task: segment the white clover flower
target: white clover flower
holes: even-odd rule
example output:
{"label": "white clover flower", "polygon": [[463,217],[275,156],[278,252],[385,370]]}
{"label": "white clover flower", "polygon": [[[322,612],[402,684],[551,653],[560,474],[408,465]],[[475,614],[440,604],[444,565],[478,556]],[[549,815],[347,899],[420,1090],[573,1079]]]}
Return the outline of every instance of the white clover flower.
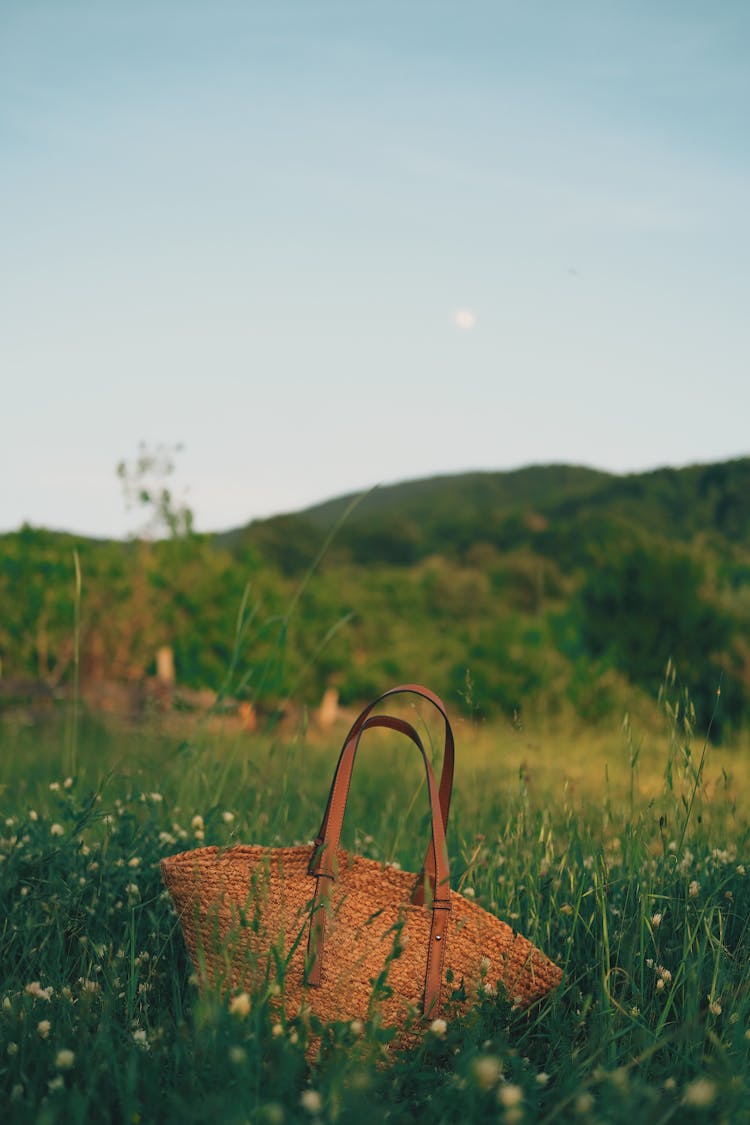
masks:
{"label": "white clover flower", "polygon": [[312,1115],[318,1114],[322,1108],[323,1101],[319,1092],[313,1089],[305,1089],[300,1096],[300,1106]]}
{"label": "white clover flower", "polygon": [[697,880],[692,880],[688,888],[688,893],[689,897],[694,898],[698,896],[700,889],[700,885]]}
{"label": "white clover flower", "polygon": [[652,915],[651,920],[651,925],[655,928],[660,927],[663,919],[662,913],[658,912]]}
{"label": "white clover flower", "polygon": [[63,789],[69,790],[73,785],[73,781],[72,777],[67,777],[63,783]]}
{"label": "white clover flower", "polygon": [[47,1082],[48,1089],[52,1093],[64,1088],[64,1080],[61,1074]]}
{"label": "white clover flower", "polygon": [[497,1096],[498,1102],[506,1109],[520,1105],[523,1100],[523,1092],[521,1087],[516,1084],[509,1083],[502,1086],[498,1089]]}
{"label": "white clover flower", "polygon": [[549,1083],[550,1075],[543,1071],[536,1074],[536,1081],[538,1085],[545,1086]]}
{"label": "white clover flower", "polygon": [[203,818],[199,813],[193,816],[191,823],[191,828],[194,830],[204,830],[204,822]]}
{"label": "white clover flower", "polygon": [[141,1048],[148,1051],[149,1045],[146,1030],[139,1028],[132,1032],[132,1037],[135,1043]]}
{"label": "white clover flower", "polygon": [[56,822],[50,826],[50,835],[57,837],[64,835],[64,830],[63,826]]}
{"label": "white clover flower", "polygon": [[141,863],[141,858],[137,856],[133,856],[128,862],[128,866],[132,868],[137,868]]}
{"label": "white clover flower", "polygon": [[362,1035],[364,1031],[364,1025],[363,1021],[359,1019],[351,1020],[350,1026],[350,1030],[352,1034],[358,1037]]}
{"label": "white clover flower", "polygon": [[62,1048],[57,1051],[55,1058],[55,1065],[58,1070],[71,1070],[75,1063],[75,1053],[70,1049],[66,1048]]}
{"label": "white clover flower", "polygon": [[275,1038],[279,1038],[284,1034],[284,1030],[283,1026],[280,1022],[276,1022],[272,1027],[272,1036]]}
{"label": "white clover flower", "polygon": [[238,1045],[232,1045],[229,1050],[229,1059],[232,1064],[236,1066],[242,1066],[246,1060],[247,1054],[244,1048]]}
{"label": "white clover flower", "polygon": [[249,994],[244,991],[231,998],[229,1005],[229,1013],[235,1015],[242,1020],[249,1014],[251,1005]]}
{"label": "white clover flower", "polygon": [[37,1032],[42,1039],[48,1038],[51,1027],[51,1022],[48,1020],[41,1020],[37,1026]]}
{"label": "white clover flower", "polygon": [[478,1086],[484,1090],[490,1090],[498,1084],[503,1076],[502,1062],[496,1056],[484,1055],[474,1060],[472,1067],[473,1076]]}
{"label": "white clover flower", "polygon": [[42,988],[39,981],[34,981],[25,986],[25,992],[33,997],[49,1001],[53,994],[53,988],[50,986],[46,988]]}
{"label": "white clover flower", "polygon": [[16,1055],[18,1052],[18,1045],[15,1041],[11,1041],[7,1043],[6,1051],[7,1055],[11,1057]]}
{"label": "white clover flower", "polygon": [[574,1102],[576,1112],[582,1116],[588,1114],[594,1106],[594,1096],[588,1091],[579,1095]]}
{"label": "white clover flower", "polygon": [[228,810],[222,811],[222,819],[225,824],[232,824],[235,818],[234,813]]}
{"label": "white clover flower", "polygon": [[35,809],[30,809],[28,815],[30,821],[35,822],[38,820],[38,814]]}
{"label": "white clover flower", "polygon": [[55,792],[60,790],[60,783],[57,781],[53,781],[55,782],[50,783],[49,787],[50,791]]}
{"label": "white clover flower", "polygon": [[447,1022],[442,1018],[437,1018],[432,1021],[429,1029],[436,1037],[442,1037],[446,1034],[447,1028]]}
{"label": "white clover flower", "polygon": [[683,1097],[683,1104],[698,1108],[704,1108],[710,1105],[714,1100],[716,1093],[716,1087],[714,1082],[709,1079],[703,1078],[699,1078],[689,1083],[685,1090]]}
{"label": "white clover flower", "polygon": [[716,999],[711,1000],[709,997],[709,1011],[712,1015],[716,1016],[720,1016],[722,1013],[722,1007],[720,1001]]}

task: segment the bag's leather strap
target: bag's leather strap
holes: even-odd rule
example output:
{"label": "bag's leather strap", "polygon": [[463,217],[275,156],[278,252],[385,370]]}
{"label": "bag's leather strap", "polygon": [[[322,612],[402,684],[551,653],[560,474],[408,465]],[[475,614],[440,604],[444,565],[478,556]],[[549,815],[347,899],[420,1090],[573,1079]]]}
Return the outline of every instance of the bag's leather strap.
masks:
{"label": "bag's leather strap", "polygon": [[[433,882],[432,917],[426,964],[423,1009],[425,1017],[436,1012],[439,1005],[447,928],[451,905],[448,861],[442,812],[438,789],[430,763],[418,733],[407,721],[390,716],[373,716],[364,720],[348,738],[345,747],[352,764],[363,732],[371,727],[384,726],[404,734],[413,741],[421,753],[426,772],[432,824],[431,845],[435,860],[435,877]],[[308,942],[307,983],[313,987],[321,984],[323,952],[326,934],[327,909],[331,884],[336,876],[336,857],[351,775],[351,765],[347,771],[337,772],[326,815],[324,838],[314,848],[309,870],[318,879],[313,901]]]}
{"label": "bag's leather strap", "polygon": [[[447,827],[453,783],[455,750],[454,737],[445,706],[440,698],[428,688],[417,684],[404,684],[388,690],[379,696],[362,711],[347,734],[335,771],[323,820],[314,844],[319,847],[326,835],[329,816],[334,791],[339,783],[344,785],[344,793],[348,796],[354,757],[356,750],[355,740],[375,706],[386,698],[399,693],[415,694],[429,701],[442,715],[445,725],[445,737],[441,777],[439,791],[439,800],[444,832],[448,832]],[[411,901],[421,906],[425,899],[425,875],[434,897],[436,866],[434,848],[431,838],[423,867],[416,882]]]}

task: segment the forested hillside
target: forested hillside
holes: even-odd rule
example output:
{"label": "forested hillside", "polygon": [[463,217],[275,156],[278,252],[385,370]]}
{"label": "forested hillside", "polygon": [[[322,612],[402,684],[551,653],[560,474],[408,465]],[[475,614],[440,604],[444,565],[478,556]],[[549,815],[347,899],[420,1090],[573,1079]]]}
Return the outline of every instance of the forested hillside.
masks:
{"label": "forested hillside", "polygon": [[290,695],[300,703],[316,703],[326,686],[336,686],[345,702],[360,699],[399,679],[423,679],[477,715],[573,712],[591,721],[624,704],[635,691],[655,699],[668,659],[674,661],[705,725],[721,684],[720,725],[745,723],[750,713],[750,459],[621,477],[572,466],[538,466],[507,473],[470,473],[379,488],[353,504],[350,496],[215,536],[183,535],[155,542],[94,541],[27,527],[0,537],[0,705],[29,680],[58,695],[68,689],[77,671],[81,684],[141,682],[153,673],[157,648],[172,647],[178,684],[221,690],[271,708]]}

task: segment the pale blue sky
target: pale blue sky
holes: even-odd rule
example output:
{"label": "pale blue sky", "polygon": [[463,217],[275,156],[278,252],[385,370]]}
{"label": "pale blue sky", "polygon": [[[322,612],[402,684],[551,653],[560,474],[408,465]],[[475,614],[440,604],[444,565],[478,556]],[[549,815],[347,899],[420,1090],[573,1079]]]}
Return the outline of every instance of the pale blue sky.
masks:
{"label": "pale blue sky", "polygon": [[[224,528],[373,484],[460,470],[566,460],[620,472],[750,454],[750,140],[750,3],[604,0],[428,0],[274,0],[0,0],[0,380],[2,384],[0,530],[30,523],[117,536],[132,528],[113,468],[145,442],[185,443],[178,466],[200,529]],[[454,322],[460,308],[474,314],[473,328]]]}

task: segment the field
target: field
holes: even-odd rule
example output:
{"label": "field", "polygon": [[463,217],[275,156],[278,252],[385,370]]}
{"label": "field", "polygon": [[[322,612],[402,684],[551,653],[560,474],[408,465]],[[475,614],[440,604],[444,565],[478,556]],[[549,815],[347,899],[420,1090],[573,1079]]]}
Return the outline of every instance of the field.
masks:
{"label": "field", "polygon": [[[457,722],[457,773],[449,836],[452,884],[517,927],[563,967],[564,984],[529,1016],[489,998],[470,1017],[430,1031],[416,1050],[398,1053],[378,1025],[334,1025],[307,1062],[305,1030],[270,1017],[267,996],[252,997],[249,1009],[198,989],[158,867],[161,856],[205,843],[297,843],[311,839],[318,825],[344,727],[324,735],[313,728],[250,735],[194,723],[181,729],[159,716],[135,729],[102,725],[84,716],[75,726],[0,727],[0,1101],[2,1122],[89,1122],[500,1121],[504,1122],[750,1120],[748,956],[748,747],[712,748],[691,726],[689,704],[671,687],[662,702],[663,727],[642,733],[614,722],[610,732],[534,730]],[[416,756],[391,732],[372,732],[357,764],[344,830],[345,846],[416,871],[426,839],[426,805]],[[438,761],[440,733],[431,722]]]}

